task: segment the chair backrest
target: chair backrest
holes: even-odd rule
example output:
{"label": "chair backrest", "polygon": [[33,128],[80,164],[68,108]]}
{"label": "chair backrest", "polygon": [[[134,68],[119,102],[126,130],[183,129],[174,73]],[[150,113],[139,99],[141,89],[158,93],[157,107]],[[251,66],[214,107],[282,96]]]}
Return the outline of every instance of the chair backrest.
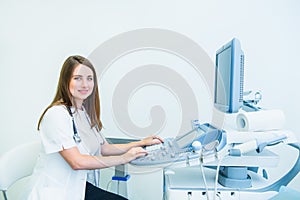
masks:
{"label": "chair backrest", "polygon": [[37,158],[39,154],[41,146],[40,142],[36,141],[32,142],[20,145],[14,148],[0,156],[0,191],[5,191],[13,184],[17,181],[24,177],[30,176],[32,173],[37,160]]}

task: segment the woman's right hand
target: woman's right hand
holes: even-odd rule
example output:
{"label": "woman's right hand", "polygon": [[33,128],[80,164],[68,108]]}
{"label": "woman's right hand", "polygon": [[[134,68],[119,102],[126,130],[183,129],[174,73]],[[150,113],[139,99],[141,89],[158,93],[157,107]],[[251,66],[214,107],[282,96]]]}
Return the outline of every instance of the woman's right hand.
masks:
{"label": "woman's right hand", "polygon": [[139,157],[147,155],[147,151],[141,147],[134,147],[132,148],[124,154],[123,155],[124,160],[125,158],[126,163],[127,163]]}

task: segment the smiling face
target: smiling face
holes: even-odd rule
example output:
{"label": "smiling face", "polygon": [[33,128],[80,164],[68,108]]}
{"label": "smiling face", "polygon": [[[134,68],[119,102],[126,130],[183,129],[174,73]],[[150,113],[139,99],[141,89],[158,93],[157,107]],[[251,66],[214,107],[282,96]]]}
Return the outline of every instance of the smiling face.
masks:
{"label": "smiling face", "polygon": [[81,108],[83,101],[92,94],[94,86],[94,80],[93,71],[88,67],[82,64],[78,64],[80,65],[76,66],[73,72],[71,80],[69,84],[69,89],[72,96],[74,102],[77,107],[77,108]]}

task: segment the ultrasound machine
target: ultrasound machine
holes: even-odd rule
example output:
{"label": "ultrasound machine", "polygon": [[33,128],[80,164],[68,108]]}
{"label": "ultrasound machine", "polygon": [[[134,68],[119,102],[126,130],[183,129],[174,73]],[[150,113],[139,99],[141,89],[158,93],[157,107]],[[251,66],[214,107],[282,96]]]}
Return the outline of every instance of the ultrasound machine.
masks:
{"label": "ultrasound machine", "polygon": [[[199,123],[198,120],[193,120],[191,130],[174,138],[165,138],[164,143],[147,147],[148,155],[139,158],[131,162],[132,165],[141,166],[159,166],[164,168],[164,199],[254,199],[276,199],[279,194],[285,194],[285,198],[299,197],[299,193],[294,191],[290,192],[286,186],[297,174],[300,169],[300,147],[299,143],[292,132],[285,130],[268,130],[256,132],[254,131],[242,132],[226,125],[217,127],[209,123]],[[245,100],[244,95],[247,93],[243,91],[244,79],[244,54],[238,39],[234,38],[232,40],[220,48],[216,53],[214,104],[216,109],[226,117],[236,117],[239,112],[255,112],[264,109],[257,106],[261,96],[260,92],[255,93],[255,99]],[[271,181],[266,169],[269,167],[277,167],[279,160],[279,156],[268,147],[277,145],[284,145],[297,149],[298,155],[294,164],[281,178]],[[292,197],[288,195],[297,195]]]}
{"label": "ultrasound machine", "polygon": [[[162,167],[164,172],[164,179],[163,198],[167,200],[190,199],[274,199],[283,192],[286,196],[282,199],[291,199],[296,196],[299,197],[299,193],[293,191],[289,193],[287,185],[298,173],[300,169],[300,147],[299,143],[292,132],[285,130],[245,131],[242,132],[231,126],[224,125],[220,126],[209,123],[201,123],[196,119],[191,119],[192,123],[190,131],[181,134],[175,138],[165,138],[163,143],[147,147],[148,154],[133,161],[129,164],[139,167]],[[239,112],[256,112],[264,108],[257,107],[260,96],[256,93],[254,99],[245,100],[243,88],[244,76],[244,54],[238,39],[234,38],[232,40],[220,48],[216,53],[215,82],[214,106],[219,113],[223,114],[224,118],[234,121]],[[279,160],[279,156],[273,152],[271,147],[280,145],[288,146],[297,150],[297,155],[294,164],[288,171],[275,181],[270,178],[266,168],[278,166]],[[288,195],[297,195],[292,197]]]}

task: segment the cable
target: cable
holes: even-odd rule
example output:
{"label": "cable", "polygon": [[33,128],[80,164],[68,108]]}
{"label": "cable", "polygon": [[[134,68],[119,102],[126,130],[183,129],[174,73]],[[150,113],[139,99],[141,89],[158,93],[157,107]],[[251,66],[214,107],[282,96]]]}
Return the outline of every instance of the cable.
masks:
{"label": "cable", "polygon": [[[208,186],[207,184],[205,175],[203,166],[202,164],[203,160],[201,160],[201,155],[200,157],[200,166],[201,170],[204,183],[206,191],[207,200],[209,200]],[[217,141],[214,146],[214,152],[216,158],[217,156],[217,148],[216,148],[218,144],[218,141]],[[203,157],[203,149],[201,154]],[[215,192],[214,199],[215,200],[216,193]],[[221,163],[218,163],[218,167],[220,164]],[[218,168],[217,171],[218,173]],[[217,174],[216,177],[217,179]]]}
{"label": "cable", "polygon": [[218,178],[220,166],[221,160],[219,160],[217,165],[216,172],[215,180],[214,191],[214,200],[216,199],[217,191]]}
{"label": "cable", "polygon": [[216,199],[218,184],[219,174],[221,162],[224,157],[223,157],[219,159],[216,171],[215,185],[214,188],[214,200]]}
{"label": "cable", "polygon": [[206,180],[205,173],[204,175],[204,170],[201,160],[200,161],[200,166],[201,170],[204,183],[206,191],[207,200],[209,200],[208,190],[208,186]]}
{"label": "cable", "polygon": [[191,192],[188,192],[188,200],[191,200],[192,194]]}
{"label": "cable", "polygon": [[112,180],[110,180],[107,185],[106,190],[107,192],[110,185],[112,182]]}
{"label": "cable", "polygon": [[[218,178],[220,168],[221,164],[222,161],[224,157],[228,155],[228,154],[223,155],[225,156],[220,157],[220,158],[217,165],[216,172],[215,180],[214,191],[214,200],[216,199],[217,193]],[[218,194],[219,199],[221,199],[221,198]]]}

